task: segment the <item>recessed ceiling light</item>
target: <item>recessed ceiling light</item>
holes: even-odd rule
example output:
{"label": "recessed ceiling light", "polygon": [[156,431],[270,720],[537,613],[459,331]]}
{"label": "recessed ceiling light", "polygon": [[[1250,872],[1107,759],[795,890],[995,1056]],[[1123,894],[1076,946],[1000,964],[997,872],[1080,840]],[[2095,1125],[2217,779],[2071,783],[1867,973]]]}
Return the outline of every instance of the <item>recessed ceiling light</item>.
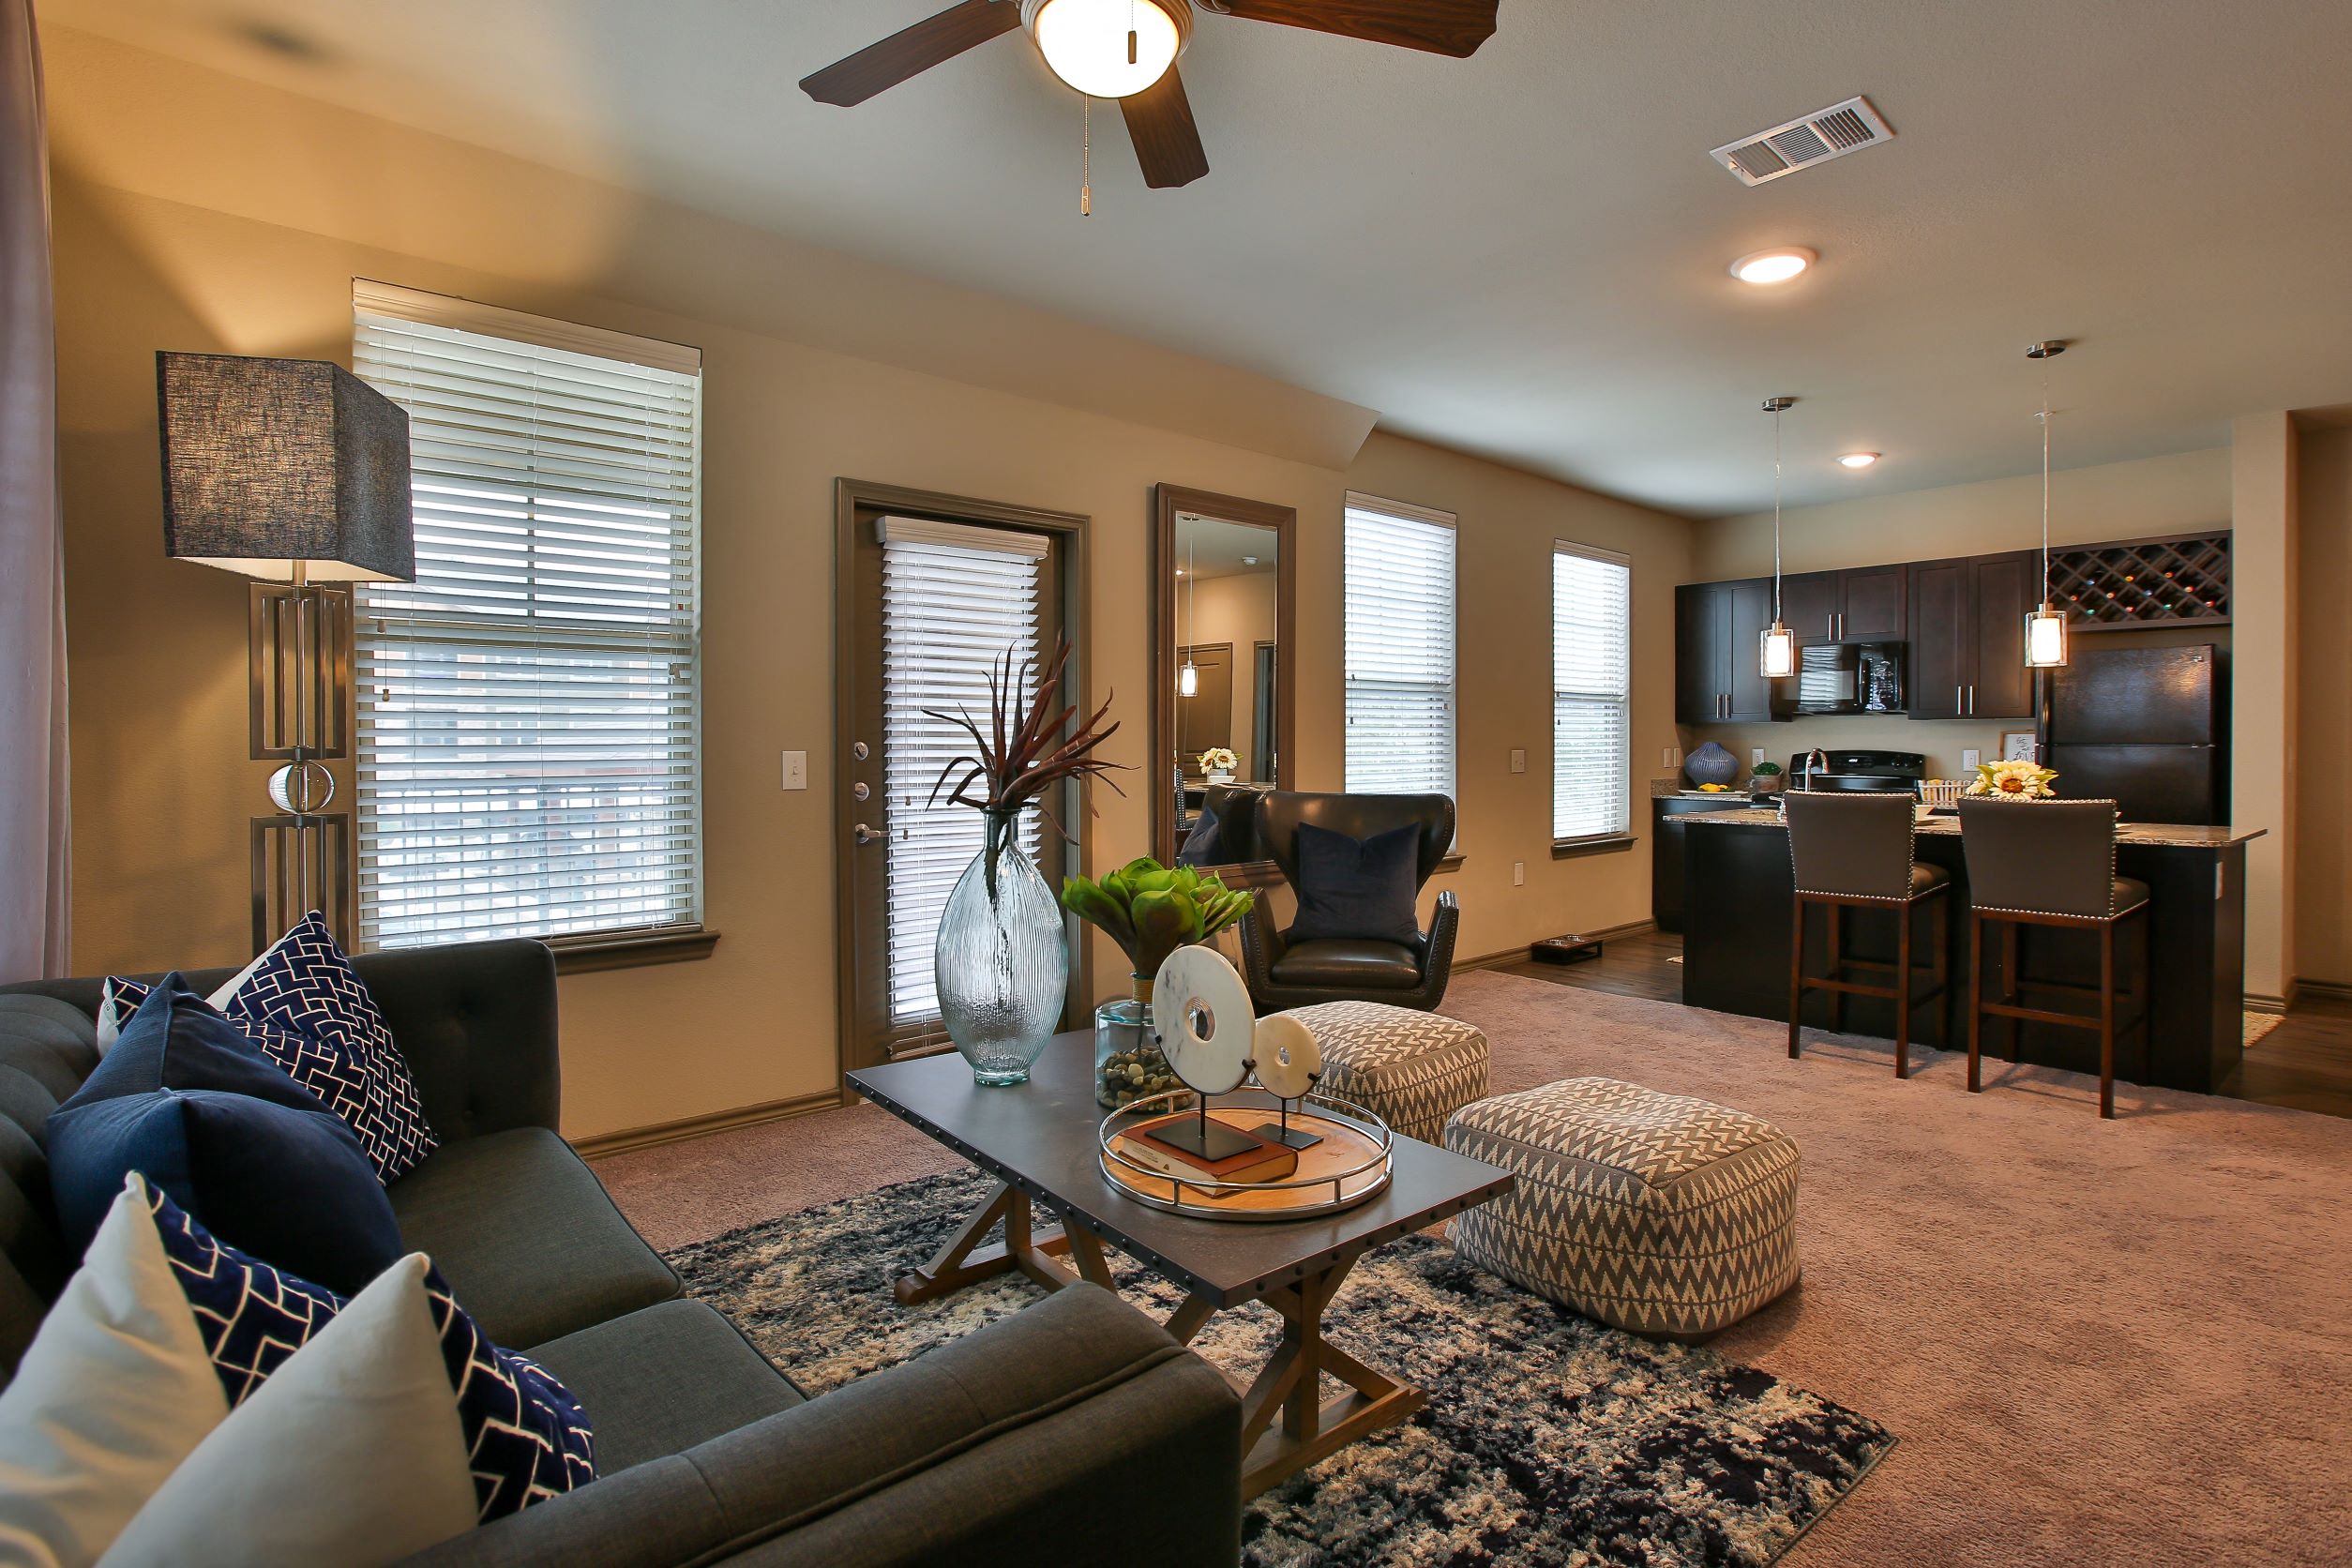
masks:
{"label": "recessed ceiling light", "polygon": [[1175,569],[1175,576],[1180,577],[1186,575],[1184,568],[1180,567]]}
{"label": "recessed ceiling light", "polygon": [[1849,469],[1860,470],[1874,465],[1881,454],[1874,452],[1853,452],[1840,455],[1837,460],[1840,464]]}
{"label": "recessed ceiling light", "polygon": [[1255,555],[1244,555],[1241,559],[1243,564],[1246,565],[1254,565],[1259,564],[1259,558]]}
{"label": "recessed ceiling light", "polygon": [[1751,253],[1735,261],[1729,269],[1733,276],[1749,284],[1767,285],[1787,281],[1806,270],[1817,258],[1816,251],[1803,248],[1781,248]]}

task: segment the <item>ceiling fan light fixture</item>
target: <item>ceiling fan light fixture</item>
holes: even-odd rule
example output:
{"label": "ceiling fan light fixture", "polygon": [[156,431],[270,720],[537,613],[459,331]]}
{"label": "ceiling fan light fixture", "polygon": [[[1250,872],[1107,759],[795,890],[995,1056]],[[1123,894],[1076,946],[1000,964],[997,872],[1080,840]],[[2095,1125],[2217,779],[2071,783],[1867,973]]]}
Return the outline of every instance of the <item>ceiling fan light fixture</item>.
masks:
{"label": "ceiling fan light fixture", "polygon": [[1144,92],[1163,77],[1188,42],[1192,21],[1189,0],[1021,0],[1021,18],[1052,71],[1068,85],[1093,98],[1115,99]]}
{"label": "ceiling fan light fixture", "polygon": [[1766,286],[1786,282],[1804,272],[1817,258],[1817,253],[1808,248],[1789,247],[1757,251],[1741,257],[1732,264],[1729,270],[1736,279],[1752,285]]}

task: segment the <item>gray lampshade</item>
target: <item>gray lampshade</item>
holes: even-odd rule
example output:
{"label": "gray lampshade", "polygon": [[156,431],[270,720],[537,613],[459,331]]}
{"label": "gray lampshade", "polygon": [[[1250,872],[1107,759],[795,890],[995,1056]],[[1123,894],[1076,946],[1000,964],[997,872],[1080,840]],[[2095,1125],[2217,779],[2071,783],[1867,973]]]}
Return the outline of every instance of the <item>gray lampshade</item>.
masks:
{"label": "gray lampshade", "polygon": [[297,563],[310,580],[413,580],[415,576],[409,430],[405,411],[333,362],[160,352],[158,356],[164,482],[164,527],[167,554],[261,578],[291,581]]}

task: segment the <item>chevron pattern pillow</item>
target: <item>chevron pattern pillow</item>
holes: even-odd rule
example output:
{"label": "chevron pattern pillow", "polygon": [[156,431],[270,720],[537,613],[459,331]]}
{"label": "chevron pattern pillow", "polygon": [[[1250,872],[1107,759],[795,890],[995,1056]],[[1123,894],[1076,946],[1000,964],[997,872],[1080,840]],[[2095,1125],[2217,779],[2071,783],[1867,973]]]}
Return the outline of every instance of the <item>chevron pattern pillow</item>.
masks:
{"label": "chevron pattern pillow", "polygon": [[[411,1074],[375,1002],[317,912],[311,912],[209,1000],[241,1027],[271,1059],[349,1124],[380,1179],[388,1184],[437,1147]],[[100,1049],[110,1045],[119,1020],[127,1020],[147,995],[147,985],[119,976],[108,978],[101,990],[98,1028]]]}
{"label": "chevron pattern pillow", "polygon": [[[594,1432],[589,1417],[567,1389],[537,1362],[494,1346],[455,1300],[436,1267],[427,1274],[426,1289],[469,1455],[480,1521],[488,1522],[596,1479]],[[134,1173],[128,1187],[145,1203],[232,1409],[243,1401],[342,1309],[348,1300],[219,1242],[167,1198]]]}

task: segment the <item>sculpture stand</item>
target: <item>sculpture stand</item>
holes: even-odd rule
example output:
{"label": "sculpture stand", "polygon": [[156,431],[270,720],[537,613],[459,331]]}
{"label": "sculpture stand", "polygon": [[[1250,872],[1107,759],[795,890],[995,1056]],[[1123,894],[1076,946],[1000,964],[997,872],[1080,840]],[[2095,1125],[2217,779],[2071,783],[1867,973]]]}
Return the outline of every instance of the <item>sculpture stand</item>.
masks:
{"label": "sculpture stand", "polygon": [[1162,1124],[1145,1135],[1153,1142],[1203,1164],[1204,1169],[1263,1146],[1264,1140],[1221,1121],[1212,1121],[1208,1114],[1208,1095],[1200,1094],[1198,1119],[1185,1124]]}
{"label": "sculpture stand", "polygon": [[[1291,1108],[1295,1104],[1302,1104],[1306,1096],[1302,1095],[1295,1100],[1276,1095],[1280,1120],[1274,1123],[1260,1123],[1255,1130],[1259,1137],[1293,1150],[1304,1150],[1323,1141],[1322,1135],[1290,1127]],[[1320,1082],[1320,1071],[1309,1075],[1309,1090]],[[1248,1064],[1254,1073],[1256,1065],[1254,1062]]]}

